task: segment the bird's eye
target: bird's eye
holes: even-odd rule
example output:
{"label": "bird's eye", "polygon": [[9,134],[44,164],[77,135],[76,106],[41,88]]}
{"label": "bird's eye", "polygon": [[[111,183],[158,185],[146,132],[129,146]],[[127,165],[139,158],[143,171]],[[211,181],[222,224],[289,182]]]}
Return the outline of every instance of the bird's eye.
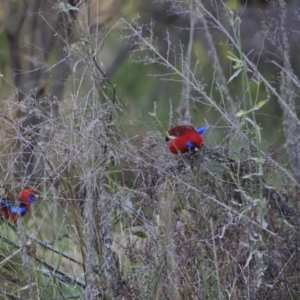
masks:
{"label": "bird's eye", "polygon": [[170,140],[168,136],[166,136],[165,141],[168,142]]}

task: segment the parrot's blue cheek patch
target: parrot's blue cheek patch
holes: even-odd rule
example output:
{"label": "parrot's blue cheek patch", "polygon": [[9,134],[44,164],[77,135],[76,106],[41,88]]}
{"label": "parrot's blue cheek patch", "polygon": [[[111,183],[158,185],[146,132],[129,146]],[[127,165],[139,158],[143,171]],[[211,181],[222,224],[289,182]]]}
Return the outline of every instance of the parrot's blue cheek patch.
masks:
{"label": "parrot's blue cheek patch", "polygon": [[38,195],[32,194],[30,195],[29,195],[28,199],[30,203],[32,203],[38,199]]}
{"label": "parrot's blue cheek patch", "polygon": [[185,145],[189,148],[191,148],[191,149],[195,147],[194,145],[195,144],[189,141],[185,143],[187,144]]}

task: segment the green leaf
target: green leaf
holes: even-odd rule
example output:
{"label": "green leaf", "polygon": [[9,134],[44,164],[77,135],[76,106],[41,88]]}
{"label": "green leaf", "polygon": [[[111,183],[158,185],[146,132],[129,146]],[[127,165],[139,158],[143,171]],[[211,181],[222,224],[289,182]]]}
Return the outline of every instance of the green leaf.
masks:
{"label": "green leaf", "polygon": [[[253,108],[247,111],[243,110],[242,110],[236,114],[236,117],[240,117],[245,115],[249,113],[250,112],[257,110],[264,106],[268,101],[269,100],[263,100],[259,102],[253,107]],[[252,123],[253,122],[248,121],[253,125],[254,126]]]}
{"label": "green leaf", "polygon": [[247,121],[255,128],[257,127],[257,124],[251,119],[247,117],[247,118],[244,119]]}
{"label": "green leaf", "polygon": [[242,110],[238,112],[238,114],[237,112],[235,116],[237,117],[241,117],[247,114],[248,112],[249,111]]}
{"label": "green leaf", "polygon": [[135,235],[141,238],[147,238],[146,232],[145,234],[143,231],[137,231],[132,234]]}
{"label": "green leaf", "polygon": [[242,70],[243,69],[238,69],[238,70],[234,72],[234,73],[229,79],[227,83],[227,84],[231,82],[235,77],[237,77]]}
{"label": "green leaf", "polygon": [[244,119],[248,122],[255,128],[256,132],[259,142],[261,141],[261,136],[260,127],[251,119],[247,117],[245,118]]}
{"label": "green leaf", "polygon": [[265,159],[261,157],[252,157],[251,160],[252,160],[259,164],[263,164],[265,161]]}
{"label": "green leaf", "polygon": [[264,106],[268,101],[269,100],[263,100],[259,102],[253,107],[253,110],[257,110]]}
{"label": "green leaf", "polygon": [[230,52],[229,51],[227,57],[231,60],[241,65],[243,64],[243,61],[239,58]]}

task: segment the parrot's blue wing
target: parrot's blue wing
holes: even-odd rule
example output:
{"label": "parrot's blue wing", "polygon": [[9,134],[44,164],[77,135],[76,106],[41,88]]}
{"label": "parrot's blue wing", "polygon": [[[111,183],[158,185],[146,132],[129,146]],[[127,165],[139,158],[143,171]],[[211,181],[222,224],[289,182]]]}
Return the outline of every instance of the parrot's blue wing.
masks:
{"label": "parrot's blue wing", "polygon": [[9,205],[6,200],[2,199],[0,199],[0,203],[2,207],[7,207],[8,209]]}
{"label": "parrot's blue wing", "polygon": [[11,213],[18,215],[22,215],[26,212],[26,208],[24,207],[20,207],[10,206],[9,209]]}
{"label": "parrot's blue wing", "polygon": [[209,127],[207,124],[206,126],[204,126],[196,130],[199,135],[203,134]]}
{"label": "parrot's blue wing", "polygon": [[21,215],[25,213],[26,212],[26,208],[24,207],[20,207],[22,206],[18,207],[14,206],[6,202],[8,201],[2,199],[1,198],[0,203],[2,207],[6,207],[11,213],[17,215]]}

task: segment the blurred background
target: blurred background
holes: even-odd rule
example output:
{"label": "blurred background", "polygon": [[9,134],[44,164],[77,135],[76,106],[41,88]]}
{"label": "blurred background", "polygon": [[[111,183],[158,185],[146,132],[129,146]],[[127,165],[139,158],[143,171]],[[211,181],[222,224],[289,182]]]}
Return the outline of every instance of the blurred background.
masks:
{"label": "blurred background", "polygon": [[[97,39],[102,42],[101,51],[97,54],[106,75],[115,86],[119,99],[129,105],[130,118],[140,122],[138,132],[143,133],[150,128],[156,128],[163,132],[168,129],[170,112],[177,118],[176,112],[185,92],[185,85],[179,75],[161,60],[165,59],[169,64],[184,72],[184,62],[188,56],[189,68],[206,93],[219,104],[224,96],[215,81],[217,68],[215,56],[218,55],[218,63],[222,67],[224,80],[228,80],[235,71],[233,62],[227,56],[236,50],[224,32],[208,19],[204,25],[201,15],[203,11],[196,9],[193,23],[189,11],[189,2],[183,3],[181,8],[176,1],[127,1],[115,0],[85,3],[90,9],[88,22],[82,5],[77,15],[80,30],[85,31],[86,21],[90,24],[90,32],[97,32]],[[279,88],[282,44],[279,32],[280,25],[278,4],[265,1],[246,1],[231,0],[220,3],[216,1],[201,1],[230,35],[238,27],[237,37],[243,52],[258,68],[274,88]],[[38,40],[43,48],[50,48],[44,59],[48,65],[43,71],[39,72],[39,81],[46,80],[54,82],[60,74],[57,69],[66,67],[61,64],[56,65],[61,54],[56,52],[67,50],[54,38],[46,40],[54,29],[45,21],[41,28],[34,28],[35,6],[19,27],[19,50],[14,49],[14,45],[10,45],[8,33],[13,27],[23,11],[24,7],[19,8],[19,2],[5,1],[1,5],[1,37],[0,62],[1,72],[6,80],[1,80],[2,101],[7,100],[15,91],[12,69],[16,63],[13,53],[18,50],[23,62],[22,71],[29,72],[31,57],[38,52],[31,43]],[[262,84],[257,90],[256,84],[250,84],[251,92],[258,100],[270,100],[257,114],[257,123],[261,126],[263,138],[276,147],[280,147],[284,142],[284,135],[282,129],[282,111],[276,97],[267,94],[266,89]],[[191,120],[196,127],[206,123],[212,126],[211,136],[213,143],[220,143],[229,128],[219,114],[207,104],[199,92],[192,87],[189,92]],[[298,75],[298,45],[299,41],[298,22],[298,13],[299,9],[297,1],[288,1],[286,5],[286,22],[291,66],[296,76]],[[226,84],[235,112],[250,105],[245,96],[247,92],[241,82],[241,75]],[[139,29],[139,34],[146,39],[150,39],[157,52],[153,54],[150,49],[140,49],[136,35],[131,32],[125,22],[134,22],[133,26]],[[57,16],[56,8],[63,4],[53,2],[45,7],[45,14]],[[157,122],[149,114],[153,109],[153,102],[157,102],[157,115],[164,127],[157,128]],[[126,115],[123,120],[129,134],[134,135],[138,130],[126,121]],[[64,84],[64,96],[72,89],[69,77]],[[76,65],[75,73],[82,71],[82,63],[75,60],[71,61]],[[82,38],[73,33],[72,42],[74,47]],[[26,80],[27,90],[33,90],[36,83],[32,84]],[[84,78],[84,84],[89,88],[89,78]],[[237,14],[240,19],[233,20],[231,14]],[[43,93],[48,93],[51,87],[47,82],[47,88]],[[296,96],[296,109],[298,101]]]}

